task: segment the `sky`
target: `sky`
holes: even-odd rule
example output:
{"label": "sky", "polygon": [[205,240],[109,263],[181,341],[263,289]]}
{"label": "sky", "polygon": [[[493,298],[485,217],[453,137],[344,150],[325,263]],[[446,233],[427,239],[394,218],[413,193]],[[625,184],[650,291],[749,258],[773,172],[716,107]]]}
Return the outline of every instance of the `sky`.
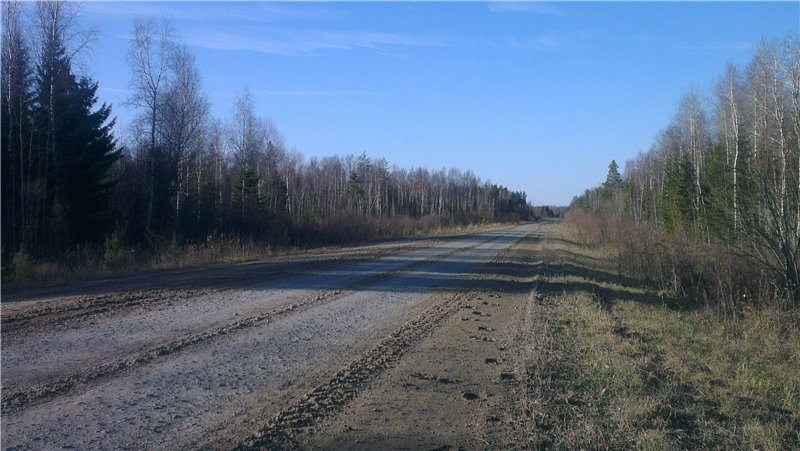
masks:
{"label": "sky", "polygon": [[246,86],[253,94],[258,115],[272,120],[283,135],[287,148],[301,152],[306,158],[367,153],[401,167],[472,169],[480,178],[526,192],[533,204],[566,205],[576,195],[603,181],[613,158],[624,167],[624,162],[649,149],[656,136],[672,119],[682,96],[691,88],[708,95],[728,63],[746,65],[761,37],[781,39],[800,29],[800,2],[548,2],[487,3],[483,2],[91,2],[83,5],[80,23],[99,32],[90,52],[82,60],[82,70],[100,83],[99,100],[111,103],[119,125],[118,135],[125,137],[136,111],[124,104],[129,95],[131,71],[126,59],[135,17],[169,18],[176,35],[195,55],[213,117],[231,118],[235,98]]}

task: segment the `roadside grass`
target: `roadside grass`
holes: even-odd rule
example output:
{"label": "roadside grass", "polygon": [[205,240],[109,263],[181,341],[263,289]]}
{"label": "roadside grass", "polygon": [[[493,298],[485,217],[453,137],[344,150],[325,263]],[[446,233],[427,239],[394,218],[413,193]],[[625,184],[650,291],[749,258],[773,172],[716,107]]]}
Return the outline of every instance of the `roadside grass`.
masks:
{"label": "roadside grass", "polygon": [[658,410],[668,392],[668,387],[660,387],[654,391],[650,385],[650,375],[642,369],[648,366],[650,357],[636,348],[635,344],[614,335],[614,320],[589,291],[536,295],[527,314],[528,342],[524,345],[523,364],[519,370],[525,383],[521,412],[528,418],[517,431],[514,446],[521,448],[673,448],[679,444],[670,437],[667,421],[658,417]]}
{"label": "roadside grass", "polygon": [[[732,319],[721,318],[714,310],[701,307],[690,310],[661,293],[654,293],[617,274],[601,247],[582,245],[579,237],[570,227],[562,223],[546,225],[548,239],[541,244],[544,271],[530,278],[534,287],[526,309],[517,373],[521,375],[521,396],[512,408],[512,426],[504,445],[516,448],[729,448],[797,449],[800,445],[800,314],[773,306],[753,308]],[[554,268],[569,269],[560,275]]]}
{"label": "roadside grass", "polygon": [[386,240],[401,239],[434,239],[442,236],[468,234],[501,224],[496,223],[486,224],[475,224],[447,226],[432,224],[424,228],[413,228],[400,233],[386,233],[378,238],[344,242],[334,245],[313,245],[301,247],[285,243],[275,246],[250,240],[235,238],[230,239],[211,237],[204,242],[188,244],[166,241],[157,243],[152,250],[139,250],[123,246],[115,234],[111,236],[101,250],[83,250],[59,259],[35,260],[24,250],[19,251],[11,261],[2,261],[2,284],[4,289],[11,288],[45,287],[53,285],[112,277],[133,275],[150,271],[195,268],[258,261],[281,256],[298,255],[348,247],[379,243]]}
{"label": "roadside grass", "polygon": [[268,246],[242,240],[210,240],[204,243],[181,245],[173,243],[164,244],[159,252],[137,250],[119,246],[112,237],[106,245],[103,252],[88,250],[68,255],[60,259],[34,260],[23,250],[17,253],[11,262],[3,262],[2,283],[5,288],[14,287],[39,287],[104,278],[130,275],[155,270],[177,269],[236,263],[266,259],[278,255],[298,253],[299,249],[287,247],[278,251]]}
{"label": "roadside grass", "polygon": [[782,312],[775,308],[752,309],[734,320],[720,320],[715,313],[706,310],[686,311],[671,309],[664,306],[648,306],[628,301],[616,304],[615,309],[630,327],[647,336],[655,352],[663,356],[664,364],[681,383],[694,389],[700,399],[708,405],[716,406],[717,414],[709,416],[697,411],[701,429],[706,433],[709,444],[730,447],[773,449],[795,449],[800,446],[800,330],[797,326],[796,312]]}

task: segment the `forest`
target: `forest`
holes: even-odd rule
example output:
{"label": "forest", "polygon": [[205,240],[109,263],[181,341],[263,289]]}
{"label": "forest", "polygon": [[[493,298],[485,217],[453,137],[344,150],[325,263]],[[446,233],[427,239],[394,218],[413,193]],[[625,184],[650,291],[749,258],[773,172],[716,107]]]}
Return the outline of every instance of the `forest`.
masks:
{"label": "forest", "polygon": [[658,136],[650,149],[626,164],[624,174],[620,174],[616,161],[611,163],[606,182],[573,199],[572,221],[590,231],[598,241],[612,242],[617,249],[620,271],[648,280],[660,289],[714,307],[727,314],[734,314],[754,304],[776,302],[780,304],[800,305],[800,39],[788,35],[783,41],[763,40],[755,45],[751,59],[743,68],[730,64],[714,83],[712,92],[703,93],[691,88],[681,100],[675,117]]}
{"label": "forest", "polygon": [[5,270],[30,265],[31,261],[53,261],[69,267],[95,262],[108,267],[121,266],[187,246],[219,247],[233,242],[273,249],[346,243],[402,235],[449,226],[531,219],[534,212],[525,194],[480,179],[472,171],[404,169],[363,153],[357,156],[313,158],[288,150],[275,123],[257,115],[252,93],[242,88],[229,118],[213,118],[195,58],[188,46],[178,40],[168,20],[138,19],[132,23],[128,59],[132,94],[125,105],[137,113],[130,135],[138,138],[121,143],[114,119],[114,106],[100,102],[97,82],[79,72],[75,63],[97,40],[80,22],[80,4],[62,1],[34,3],[3,1],[2,71],[2,257]]}

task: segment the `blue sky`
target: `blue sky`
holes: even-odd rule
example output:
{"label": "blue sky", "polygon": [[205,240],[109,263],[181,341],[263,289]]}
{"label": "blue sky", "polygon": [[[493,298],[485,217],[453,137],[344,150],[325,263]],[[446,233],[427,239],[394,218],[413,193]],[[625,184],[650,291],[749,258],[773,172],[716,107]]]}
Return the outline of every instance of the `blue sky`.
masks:
{"label": "blue sky", "polygon": [[100,31],[92,52],[85,60],[84,70],[101,84],[100,99],[111,103],[123,129],[135,113],[123,105],[131,76],[126,57],[134,16],[169,17],[177,35],[195,53],[214,116],[229,118],[235,96],[247,85],[255,97],[258,115],[273,119],[289,146],[308,157],[367,153],[403,167],[472,169],[481,177],[524,191],[535,204],[567,204],[573,196],[603,181],[611,158],[622,163],[649,147],[657,133],[671,121],[681,97],[691,86],[707,94],[728,63],[746,64],[759,38],[780,38],[799,32],[800,2],[599,3],[363,2],[338,3],[188,2],[90,2],[83,6],[82,20]]}

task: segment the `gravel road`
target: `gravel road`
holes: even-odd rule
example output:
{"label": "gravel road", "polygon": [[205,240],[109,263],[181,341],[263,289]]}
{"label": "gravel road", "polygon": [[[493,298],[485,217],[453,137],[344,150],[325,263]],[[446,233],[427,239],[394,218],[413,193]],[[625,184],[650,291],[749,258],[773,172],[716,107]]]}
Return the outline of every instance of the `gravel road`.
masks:
{"label": "gravel road", "polygon": [[309,422],[355,397],[365,376],[393,364],[421,336],[459,308],[459,292],[481,274],[482,267],[538,226],[533,224],[484,230],[476,234],[418,242],[318,253],[295,259],[226,268],[154,274],[148,278],[119,279],[44,292],[38,300],[35,291],[8,297],[16,302],[2,304],[2,446],[7,449],[98,448],[223,448],[274,445],[282,436],[271,434],[292,420]]}

